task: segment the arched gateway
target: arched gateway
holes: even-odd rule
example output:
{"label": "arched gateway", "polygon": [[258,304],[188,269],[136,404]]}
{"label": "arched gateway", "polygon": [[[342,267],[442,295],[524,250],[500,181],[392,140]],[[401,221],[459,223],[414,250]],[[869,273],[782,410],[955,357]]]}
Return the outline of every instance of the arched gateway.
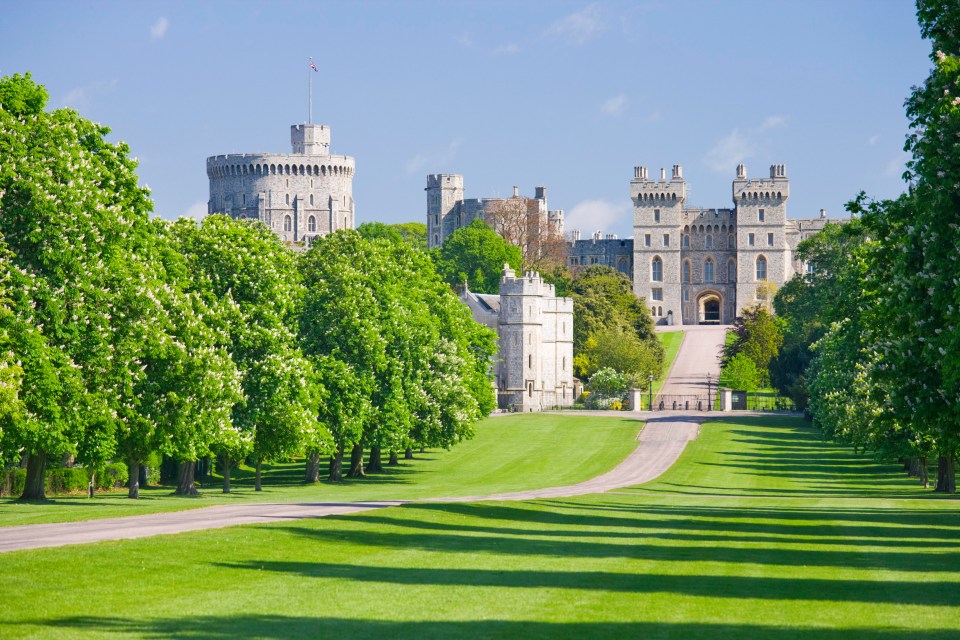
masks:
{"label": "arched gateway", "polygon": [[697,300],[698,318],[698,324],[721,324],[721,319],[722,300],[719,294],[712,292],[703,293]]}

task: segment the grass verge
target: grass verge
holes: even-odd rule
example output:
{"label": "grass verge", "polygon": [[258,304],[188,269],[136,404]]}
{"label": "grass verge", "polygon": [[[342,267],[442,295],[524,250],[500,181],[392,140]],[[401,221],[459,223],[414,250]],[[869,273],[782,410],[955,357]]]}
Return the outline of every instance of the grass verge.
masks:
{"label": "grass verge", "polygon": [[480,495],[577,483],[605,472],[625,458],[635,447],[641,424],[633,418],[589,417],[554,414],[520,414],[488,418],[477,425],[475,437],[447,451],[430,450],[394,467],[385,466],[385,472],[337,484],[324,482],[314,485],[303,484],[304,466],[302,462],[271,466],[266,472],[263,492],[254,492],[252,470],[245,468],[233,472],[231,494],[222,494],[221,478],[215,476],[206,482],[199,498],[185,498],[172,495],[170,487],[143,489],[139,500],[127,500],[125,491],[98,495],[93,500],[82,496],[56,496],[44,503],[20,503],[13,499],[0,499],[0,526],[72,521],[181,510],[206,506],[244,502],[295,502],[302,501],[412,499],[448,496]]}
{"label": "grass verge", "polygon": [[353,515],[0,555],[5,594],[0,601],[0,636],[7,638],[236,638],[309,638],[344,634],[352,638],[717,638],[850,640],[858,637],[894,640],[956,638],[960,632],[960,517],[957,500],[934,499],[896,470],[823,444],[800,419],[741,419],[707,424],[676,465],[658,481],[636,488],[593,496],[512,503],[416,504]]}

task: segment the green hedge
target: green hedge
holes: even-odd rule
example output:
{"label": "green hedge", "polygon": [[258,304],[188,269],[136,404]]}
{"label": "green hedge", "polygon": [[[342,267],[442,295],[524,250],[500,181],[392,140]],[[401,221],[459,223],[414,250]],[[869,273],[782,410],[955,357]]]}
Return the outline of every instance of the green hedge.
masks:
{"label": "green hedge", "polygon": [[[87,491],[89,474],[88,469],[82,467],[62,468],[47,468],[46,477],[46,492],[50,494],[83,492]],[[96,488],[101,491],[125,486],[128,479],[128,471],[125,463],[110,463],[97,471],[96,478]],[[7,496],[19,496],[24,488],[26,473],[26,469],[14,469],[3,472],[3,480],[0,484],[0,495]]]}

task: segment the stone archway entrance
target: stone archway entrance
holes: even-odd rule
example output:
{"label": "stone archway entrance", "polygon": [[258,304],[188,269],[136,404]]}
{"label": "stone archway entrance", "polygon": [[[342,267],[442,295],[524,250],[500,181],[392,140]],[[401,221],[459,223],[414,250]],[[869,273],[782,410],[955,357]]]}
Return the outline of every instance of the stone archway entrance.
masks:
{"label": "stone archway entrance", "polygon": [[704,294],[698,298],[697,309],[698,307],[698,324],[721,324],[721,319],[722,300],[718,294],[711,292]]}

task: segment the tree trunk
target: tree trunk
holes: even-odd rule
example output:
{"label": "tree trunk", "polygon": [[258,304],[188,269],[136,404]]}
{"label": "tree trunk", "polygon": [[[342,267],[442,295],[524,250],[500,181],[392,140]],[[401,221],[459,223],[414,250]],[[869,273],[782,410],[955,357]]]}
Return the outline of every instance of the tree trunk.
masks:
{"label": "tree trunk", "polygon": [[923,485],[924,489],[929,489],[928,462],[926,456],[919,458],[919,468],[920,478]]}
{"label": "tree trunk", "polygon": [[368,472],[372,473],[383,472],[381,448],[379,447],[371,447],[367,468]]}
{"label": "tree trunk", "polygon": [[232,460],[227,456],[223,456],[220,460],[223,476],[223,493],[230,493],[231,489],[230,482],[230,475],[232,467]]}
{"label": "tree trunk", "polygon": [[262,476],[262,460],[258,458],[256,462],[255,473],[255,491],[262,491],[262,486],[261,482]]}
{"label": "tree trunk", "polygon": [[956,475],[955,462],[952,455],[940,455],[938,462],[938,470],[937,485],[935,491],[945,493],[956,494]]}
{"label": "tree trunk", "polygon": [[412,448],[408,447],[405,450],[404,460],[409,460],[414,459],[413,452]]}
{"label": "tree trunk", "polygon": [[20,498],[22,500],[45,500],[45,468],[47,457],[46,451],[36,454],[30,454],[28,458],[26,476],[24,488]]}
{"label": "tree trunk", "polygon": [[365,477],[363,462],[363,447],[359,444],[354,444],[351,454],[350,469],[347,477],[354,478],[360,478]]}
{"label": "tree trunk", "polygon": [[343,445],[339,444],[334,454],[330,459],[329,472],[329,480],[333,482],[342,482],[342,476],[343,460],[344,450]]}
{"label": "tree trunk", "polygon": [[183,461],[178,464],[177,483],[177,487],[175,492],[177,495],[194,496],[199,495],[195,485],[195,479],[196,461]]}
{"label": "tree trunk", "polygon": [[910,458],[907,462],[907,473],[908,477],[921,477],[920,462],[920,458]]}
{"label": "tree trunk", "polygon": [[420,445],[420,452],[421,454],[425,453],[425,447],[424,445]]}
{"label": "tree trunk", "polygon": [[319,482],[319,475],[320,455],[317,453],[311,453],[307,456],[305,475],[305,482],[310,483],[315,483]]}
{"label": "tree trunk", "polygon": [[140,465],[138,461],[128,460],[128,498],[133,499],[139,498],[140,476]]}
{"label": "tree trunk", "polygon": [[149,484],[149,467],[145,465],[140,465],[139,470],[139,485],[142,487],[147,487]]}
{"label": "tree trunk", "polygon": [[399,464],[397,450],[391,450],[389,459],[388,466],[396,466]]}

